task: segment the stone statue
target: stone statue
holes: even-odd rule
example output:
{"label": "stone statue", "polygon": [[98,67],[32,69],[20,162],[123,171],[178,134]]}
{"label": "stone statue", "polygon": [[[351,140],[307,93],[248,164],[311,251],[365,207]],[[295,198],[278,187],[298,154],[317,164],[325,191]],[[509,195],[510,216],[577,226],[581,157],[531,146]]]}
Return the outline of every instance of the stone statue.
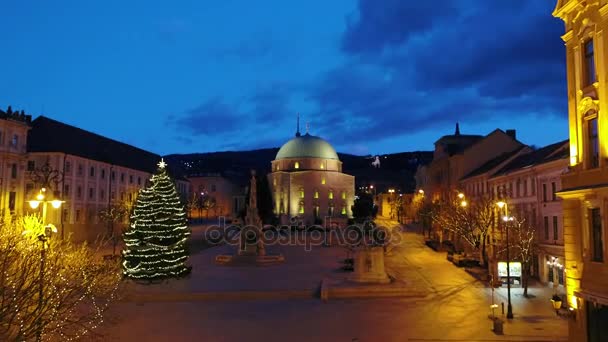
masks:
{"label": "stone statue", "polygon": [[252,169],[250,183],[250,193],[245,219],[245,226],[241,232],[240,250],[238,254],[248,254],[265,255],[265,249],[262,237],[262,221],[258,214],[257,201],[257,187],[255,175],[255,171]]}

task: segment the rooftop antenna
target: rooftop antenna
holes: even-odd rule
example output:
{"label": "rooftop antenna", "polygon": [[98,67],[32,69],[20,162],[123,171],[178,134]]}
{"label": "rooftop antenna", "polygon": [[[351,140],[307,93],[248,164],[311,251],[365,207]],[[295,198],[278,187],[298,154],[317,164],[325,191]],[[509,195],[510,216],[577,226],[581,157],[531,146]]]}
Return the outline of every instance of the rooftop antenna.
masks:
{"label": "rooftop antenna", "polygon": [[296,137],[297,137],[301,136],[300,131],[300,115],[301,114],[297,113],[297,126]]}
{"label": "rooftop antenna", "polygon": [[309,122],[306,122],[306,134],[309,134],[309,129],[310,125]]}

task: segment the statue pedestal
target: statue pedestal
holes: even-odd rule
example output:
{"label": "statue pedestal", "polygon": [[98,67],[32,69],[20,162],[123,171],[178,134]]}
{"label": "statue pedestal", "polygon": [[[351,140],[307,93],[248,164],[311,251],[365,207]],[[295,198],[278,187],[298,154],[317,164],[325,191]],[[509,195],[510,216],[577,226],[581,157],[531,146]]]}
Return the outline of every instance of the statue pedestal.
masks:
{"label": "statue pedestal", "polygon": [[385,271],[384,260],[384,251],[383,247],[372,247],[358,250],[355,252],[354,261],[354,274],[348,279],[356,282],[365,283],[390,283],[390,279]]}

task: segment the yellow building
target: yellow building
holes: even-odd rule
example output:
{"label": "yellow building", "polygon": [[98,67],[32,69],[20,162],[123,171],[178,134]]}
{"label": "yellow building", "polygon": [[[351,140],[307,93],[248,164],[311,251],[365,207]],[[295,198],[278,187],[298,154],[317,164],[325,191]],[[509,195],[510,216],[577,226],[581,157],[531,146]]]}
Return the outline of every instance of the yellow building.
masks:
{"label": "yellow building", "polygon": [[564,236],[565,259],[568,304],[576,314],[576,319],[569,322],[570,341],[605,341],[608,322],[608,251],[606,247],[606,226],[608,215],[608,118],[605,114],[608,108],[607,57],[608,4],[608,0],[559,0],[553,14],[565,22],[565,33],[562,37],[566,46],[566,58],[567,70],[570,156],[570,171],[562,176],[562,190],[558,194],[563,200]]}
{"label": "yellow building", "polygon": [[27,156],[26,152],[27,133],[31,127],[31,116],[23,113],[13,112],[10,105],[6,112],[0,109],[0,213],[4,214],[7,211],[11,213],[22,214],[22,204],[25,200],[23,189],[25,185]]}
{"label": "yellow building", "polygon": [[306,225],[325,223],[329,217],[335,222],[343,221],[345,224],[347,218],[352,216],[352,206],[354,202],[354,176],[342,173],[342,164],[334,148],[326,141],[320,138],[309,134],[301,135],[298,130],[295,137],[281,147],[272,163],[272,171],[268,176],[274,204],[274,212],[279,216],[281,224],[287,224],[294,218]]}

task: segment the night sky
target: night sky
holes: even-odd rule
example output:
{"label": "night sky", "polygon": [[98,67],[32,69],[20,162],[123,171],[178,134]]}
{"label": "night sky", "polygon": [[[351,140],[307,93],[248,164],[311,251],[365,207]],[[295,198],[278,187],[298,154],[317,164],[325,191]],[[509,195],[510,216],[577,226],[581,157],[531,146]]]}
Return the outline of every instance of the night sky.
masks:
{"label": "night sky", "polygon": [[310,122],[310,133],[328,139],[341,153],[370,154],[433,149],[433,143],[442,135],[453,133],[455,122],[459,120],[462,134],[486,134],[496,128],[515,128],[521,141],[538,147],[567,138],[567,105],[562,21],[551,16],[556,0],[453,0],[429,1],[383,0],[313,0],[299,1],[271,0],[117,1],[44,1],[1,1],[0,8],[2,27],[0,34],[0,109],[9,105],[37,116],[41,114],[160,154],[236,150],[279,146],[295,133],[296,113],[301,113],[303,132],[306,121]]}

